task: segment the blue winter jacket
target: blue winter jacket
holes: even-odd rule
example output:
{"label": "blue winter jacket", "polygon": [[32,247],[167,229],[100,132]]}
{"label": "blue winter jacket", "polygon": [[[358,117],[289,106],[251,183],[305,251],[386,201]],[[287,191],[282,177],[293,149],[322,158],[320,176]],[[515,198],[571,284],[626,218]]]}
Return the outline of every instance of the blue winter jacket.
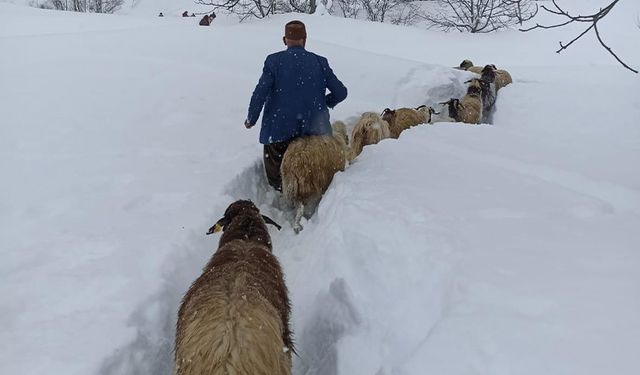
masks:
{"label": "blue winter jacket", "polygon": [[[249,107],[247,120],[252,124],[256,124],[263,106],[264,110],[260,135],[260,143],[267,144],[285,141],[303,135],[319,135],[331,133],[328,108],[332,108],[347,97],[347,89],[335,75],[329,65],[327,59],[306,50],[302,47],[290,47],[283,51],[269,55],[265,61],[262,75],[253,93]],[[328,88],[330,93],[326,94]]]}

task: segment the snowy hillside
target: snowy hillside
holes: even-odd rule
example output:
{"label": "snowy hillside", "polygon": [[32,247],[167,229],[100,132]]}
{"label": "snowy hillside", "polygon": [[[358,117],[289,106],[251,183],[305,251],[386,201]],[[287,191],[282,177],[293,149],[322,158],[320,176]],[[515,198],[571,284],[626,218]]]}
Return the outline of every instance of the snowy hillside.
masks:
{"label": "snowy hillside", "polygon": [[[469,375],[567,375],[636,374],[640,372],[640,177],[635,166],[640,162],[640,99],[637,94],[638,76],[627,72],[591,41],[584,40],[559,56],[553,52],[558,40],[567,40],[566,31],[523,33],[507,31],[489,35],[450,34],[328,17],[295,15],[307,24],[309,49],[327,57],[334,71],[350,90],[348,99],[331,112],[332,119],[352,122],[364,111],[437,102],[462,93],[468,73],[449,69],[465,58],[509,69],[516,82],[500,91],[493,125],[433,124],[410,129],[398,139],[367,147],[353,165],[338,175],[302,234],[295,236],[263,178],[257,129],[243,128],[248,102],[267,54],[282,49],[282,27],[293,15],[238,25],[230,20],[205,29],[179,17],[142,17],[147,11],[128,15],[98,15],[45,11],[0,2],[0,255],[0,343],[0,374],[110,375],[171,373],[174,326],[180,299],[216,248],[218,238],[203,235],[234,199],[250,198],[285,228],[273,234],[274,251],[283,265],[293,304],[293,327],[299,355],[294,361],[295,375]],[[640,66],[640,32],[633,23],[639,6],[627,0],[603,26],[613,47],[633,65]]]}

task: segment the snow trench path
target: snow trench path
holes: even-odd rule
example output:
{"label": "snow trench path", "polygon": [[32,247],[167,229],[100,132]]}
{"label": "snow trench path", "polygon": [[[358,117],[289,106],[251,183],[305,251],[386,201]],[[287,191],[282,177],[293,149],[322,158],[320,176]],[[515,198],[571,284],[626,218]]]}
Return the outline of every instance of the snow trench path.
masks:
{"label": "snow trench path", "polygon": [[[129,324],[137,329],[136,339],[125,347],[119,349],[105,360],[99,373],[103,375],[116,375],[171,374],[173,370],[173,356],[176,318],[181,299],[193,280],[200,275],[201,268],[211,256],[217,247],[219,236],[206,236],[204,227],[201,234],[192,233],[189,243],[176,247],[172,257],[166,261],[162,291],[142,303],[131,316]],[[349,288],[343,279],[335,279],[326,291],[318,295],[311,308],[314,312],[310,319],[312,323],[307,325],[304,330],[296,335],[296,345],[298,353],[310,353],[303,358],[299,356],[294,361],[297,374],[337,374],[337,355],[336,342],[353,326],[359,324],[361,318],[350,297]],[[283,227],[281,232],[272,231],[274,251],[279,258],[288,250],[286,245],[294,235],[291,224],[294,216],[293,210],[286,206],[281,208],[281,201],[266,181],[261,160],[257,160],[238,175],[228,184],[225,190],[229,202],[239,199],[248,199],[256,203],[262,213],[271,217]],[[227,208],[225,203],[220,205],[213,211],[222,213]]]}

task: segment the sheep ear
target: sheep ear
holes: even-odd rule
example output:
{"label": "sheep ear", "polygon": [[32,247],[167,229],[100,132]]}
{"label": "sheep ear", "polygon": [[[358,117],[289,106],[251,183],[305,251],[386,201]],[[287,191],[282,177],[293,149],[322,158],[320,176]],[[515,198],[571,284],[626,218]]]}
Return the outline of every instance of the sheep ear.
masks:
{"label": "sheep ear", "polygon": [[273,220],[267,216],[265,215],[261,215],[264,221],[268,224],[274,225],[278,230],[281,230],[281,226],[279,225]]}

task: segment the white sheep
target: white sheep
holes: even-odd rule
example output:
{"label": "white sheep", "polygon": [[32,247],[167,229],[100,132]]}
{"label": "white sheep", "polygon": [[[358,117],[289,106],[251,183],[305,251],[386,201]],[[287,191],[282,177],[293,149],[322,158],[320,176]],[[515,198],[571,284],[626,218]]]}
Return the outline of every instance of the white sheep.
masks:
{"label": "white sheep", "polygon": [[283,157],[281,168],[283,195],[289,202],[293,203],[296,211],[293,228],[296,233],[300,232],[303,228],[300,222],[305,211],[305,207],[317,203],[328,188],[336,172],[344,170],[348,160],[348,147],[345,141],[347,137],[345,127],[334,123],[332,135],[308,136],[298,138],[291,142]]}
{"label": "white sheep", "polygon": [[392,139],[393,138],[398,138],[403,131],[409,128],[417,125],[431,122],[431,115],[436,113],[433,108],[423,105],[414,109],[412,108],[400,108],[393,110],[386,108],[382,113],[382,119],[388,122]]}
{"label": "white sheep", "polygon": [[362,151],[365,146],[375,144],[384,139],[390,137],[390,131],[389,124],[376,113],[372,112],[365,112],[353,128],[349,156],[349,161],[351,161],[357,157]]}

